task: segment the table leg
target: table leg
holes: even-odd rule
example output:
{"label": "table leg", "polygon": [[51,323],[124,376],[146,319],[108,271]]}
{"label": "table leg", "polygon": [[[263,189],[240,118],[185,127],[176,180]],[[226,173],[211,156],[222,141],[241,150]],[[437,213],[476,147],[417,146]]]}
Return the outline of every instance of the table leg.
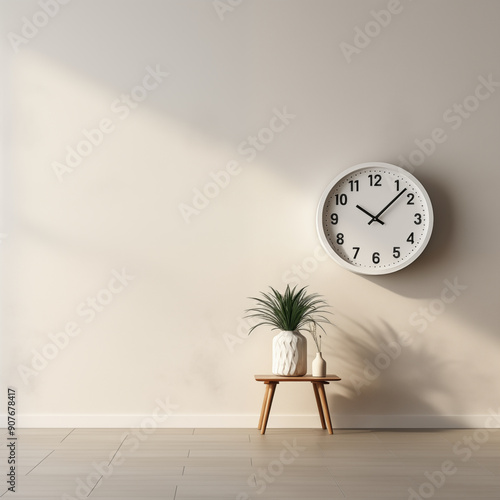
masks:
{"label": "table leg", "polygon": [[323,411],[327,426],[329,434],[333,434],[333,432],[330,415],[326,396],[324,386],[328,382],[319,382],[317,383],[318,387],[318,390],[322,406]]}
{"label": "table leg", "polygon": [[266,405],[268,397],[270,387],[270,383],[265,383],[266,388],[262,406],[259,420],[258,429],[260,430],[262,427],[263,420],[265,412]]}
{"label": "table leg", "polygon": [[261,428],[261,435],[265,434],[266,429],[268,420],[273,399],[276,387],[277,383],[279,382],[269,382],[268,384],[269,386],[269,390],[265,392],[267,392],[267,396],[264,414],[263,422]]}
{"label": "table leg", "polygon": [[325,420],[323,412],[322,405],[319,394],[317,384],[316,382],[312,382],[312,383],[314,390],[317,405],[321,423],[323,429],[327,429],[326,428]]}

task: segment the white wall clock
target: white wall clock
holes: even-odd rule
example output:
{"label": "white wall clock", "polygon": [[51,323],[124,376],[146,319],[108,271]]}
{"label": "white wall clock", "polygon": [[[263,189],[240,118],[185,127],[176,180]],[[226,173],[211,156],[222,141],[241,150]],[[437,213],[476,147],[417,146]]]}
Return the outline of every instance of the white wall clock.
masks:
{"label": "white wall clock", "polygon": [[326,251],[338,264],[353,272],[372,275],[392,273],[409,265],[423,252],[431,236],[433,225],[433,212],[430,198],[421,183],[412,175],[402,168],[387,163],[371,162],[357,165],[344,171],[332,180],[321,197],[317,212],[317,229],[322,244]]}

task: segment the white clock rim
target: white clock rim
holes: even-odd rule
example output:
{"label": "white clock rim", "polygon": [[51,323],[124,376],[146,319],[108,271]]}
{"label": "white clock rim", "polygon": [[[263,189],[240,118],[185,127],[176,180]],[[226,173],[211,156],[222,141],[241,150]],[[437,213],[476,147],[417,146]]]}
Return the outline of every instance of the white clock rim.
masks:
{"label": "white clock rim", "polygon": [[[400,270],[408,266],[416,260],[426,248],[432,234],[434,221],[433,208],[430,198],[426,190],[420,181],[412,174],[406,170],[395,165],[383,162],[365,162],[354,166],[342,171],[330,182],[323,192],[317,207],[316,220],[317,232],[321,243],[324,249],[330,257],[347,270],[360,274],[369,275],[377,275],[390,274]],[[334,186],[345,177],[356,171],[365,169],[368,168],[382,168],[396,172],[406,177],[413,182],[420,191],[427,206],[428,212],[428,229],[423,240],[417,250],[411,254],[408,258],[399,264],[390,268],[366,268],[353,265],[340,257],[330,245],[324,233],[323,224],[323,211],[325,202]]]}

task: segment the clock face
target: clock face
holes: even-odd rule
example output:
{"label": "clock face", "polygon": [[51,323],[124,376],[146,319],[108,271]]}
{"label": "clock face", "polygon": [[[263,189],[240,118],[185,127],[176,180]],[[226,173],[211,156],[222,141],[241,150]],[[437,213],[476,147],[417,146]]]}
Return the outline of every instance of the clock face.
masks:
{"label": "clock face", "polygon": [[393,165],[375,162],[358,165],[343,172],[332,181],[323,194],[318,207],[317,220],[317,227],[321,242],[328,254],[342,266],[354,272],[365,274],[381,274],[392,273],[405,267],[415,260],[423,251],[431,236],[433,224],[433,214],[431,202],[424,188],[416,178],[403,169]]}

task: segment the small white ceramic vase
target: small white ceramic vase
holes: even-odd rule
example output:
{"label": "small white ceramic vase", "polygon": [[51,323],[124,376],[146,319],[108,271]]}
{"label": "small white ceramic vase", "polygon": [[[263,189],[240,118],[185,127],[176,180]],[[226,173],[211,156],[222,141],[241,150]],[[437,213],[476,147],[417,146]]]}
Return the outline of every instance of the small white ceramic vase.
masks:
{"label": "small white ceramic vase", "polygon": [[297,331],[282,331],[273,338],[273,354],[272,373],[276,375],[287,376],[302,376],[306,374],[307,370],[307,340],[304,335]]}
{"label": "small white ceramic vase", "polygon": [[315,358],[312,362],[312,376],[319,377],[325,377],[326,375],[326,362],[322,356],[322,352],[317,352]]}

